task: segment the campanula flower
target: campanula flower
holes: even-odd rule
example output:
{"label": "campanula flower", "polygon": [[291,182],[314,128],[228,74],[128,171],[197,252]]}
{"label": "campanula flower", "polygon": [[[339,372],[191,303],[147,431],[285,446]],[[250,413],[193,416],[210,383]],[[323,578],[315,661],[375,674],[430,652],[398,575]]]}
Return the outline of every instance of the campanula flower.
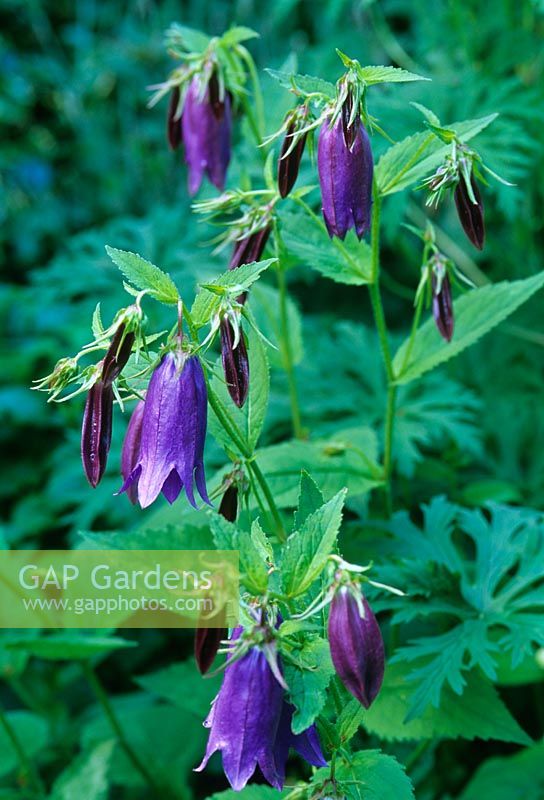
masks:
{"label": "campanula flower", "polygon": [[218,652],[221,641],[225,639],[228,633],[226,628],[197,627],[195,631],[194,648],[195,661],[199,670],[202,675],[206,674],[209,670]]}
{"label": "campanula flower", "polygon": [[[138,464],[140,456],[142,427],[145,404],[144,401],[139,401],[134,409],[129,422],[123,443],[121,458],[121,470],[124,481],[127,481]],[[132,482],[125,491],[131,503],[135,504],[138,499],[137,482]]]}
{"label": "campanula flower", "polygon": [[294,734],[291,727],[294,707],[284,699],[274,747],[274,752],[277,772],[282,786],[285,779],[286,766],[289,750],[293,749],[306,761],[314,767],[326,767],[327,763],[322,752],[316,726],[313,724],[300,734]]}
{"label": "campanula flower", "polygon": [[277,178],[280,197],[285,198],[290,193],[296,182],[307,138],[307,132],[301,134],[297,131],[304,126],[307,111],[303,106],[290,113],[285,135],[279,157]]}
{"label": "campanula flower", "polygon": [[349,229],[354,228],[359,240],[370,228],[372,197],[373,161],[370,142],[367,131],[358,116],[350,126],[347,103],[332,125],[330,120],[326,120],[321,128],[318,143],[318,169],[322,198],[322,206],[325,223],[330,236],[336,236],[343,240]]}
{"label": "campanula flower", "polygon": [[181,120],[181,133],[185,151],[185,159],[189,170],[188,182],[189,194],[194,195],[200,187],[204,174],[220,191],[224,188],[227,170],[230,159],[231,115],[231,98],[227,91],[222,98],[219,97],[219,87],[217,76],[213,74],[204,90],[199,77],[195,76],[190,83],[185,99]]}
{"label": "campanula flower", "polygon": [[454,329],[454,317],[451,286],[451,283],[447,272],[440,281],[433,272],[432,277],[432,309],[433,315],[437,328],[441,335],[447,342],[451,341]]}
{"label": "campanula flower", "polygon": [[[173,503],[183,488],[190,503],[196,508],[193,486],[194,481],[202,499],[209,503],[205,481],[203,455],[207,421],[207,393],[203,371],[198,356],[188,357],[179,350],[168,352],[163,358],[151,377],[142,414],[140,441],[140,450],[137,462],[121,488],[122,492],[137,484],[137,498],[142,508],[149,506],[162,491],[168,502]],[[127,460],[129,448],[127,444]]]}
{"label": "campanula flower", "polygon": [[181,125],[181,121],[178,113],[178,109],[180,100],[180,91],[179,87],[175,87],[172,91],[170,97],[167,115],[167,138],[171,149],[176,151],[181,143],[182,136]]}
{"label": "campanula flower", "polygon": [[384,645],[379,626],[365,598],[356,587],[343,585],[337,589],[332,600],[328,624],[328,633],[332,660],[336,671],[348,691],[366,708],[370,706],[380,690],[384,674]]}

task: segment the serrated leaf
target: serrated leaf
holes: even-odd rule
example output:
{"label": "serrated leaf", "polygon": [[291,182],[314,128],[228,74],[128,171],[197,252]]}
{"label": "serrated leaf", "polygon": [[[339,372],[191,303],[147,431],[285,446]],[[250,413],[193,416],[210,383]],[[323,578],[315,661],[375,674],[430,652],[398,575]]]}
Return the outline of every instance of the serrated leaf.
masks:
{"label": "serrated leaf", "polygon": [[160,302],[167,304],[176,305],[179,300],[178,290],[170,276],[138,254],[106,246],[106,252],[130,283],[139,290],[147,290],[151,296]]}
{"label": "serrated leaf", "polygon": [[346,490],[342,489],[327,503],[307,517],[300,530],[291,534],[284,546],[281,563],[283,585],[285,593],[290,596],[296,596],[305,592],[319,575],[326,563],[329,555],[333,552],[342,519],[342,512],[346,494]]}
{"label": "serrated leaf", "polygon": [[475,671],[467,675],[467,683],[461,697],[447,686],[442,693],[439,708],[428,707],[420,717],[406,721],[410,709],[413,686],[406,678],[406,665],[391,664],[387,666],[383,685],[371,708],[362,712],[362,723],[366,730],[382,739],[396,741],[430,739],[453,739],[457,738],[507,741],[525,745],[532,741],[521,728],[498,695],[491,682]]}
{"label": "serrated leaf", "polygon": [[365,709],[358,700],[352,699],[345,705],[340,714],[337,721],[337,731],[342,743],[348,742],[356,733],[362,723],[364,715]]}
{"label": "serrated leaf", "polygon": [[[404,768],[394,757],[384,754],[377,750],[366,750],[354,754],[349,761],[342,759],[337,760],[335,770],[335,778],[348,800],[415,800],[411,782],[405,773]],[[331,773],[328,769],[320,769],[312,776],[312,784],[318,785],[327,779]]]}
{"label": "serrated leaf", "polygon": [[369,282],[371,275],[370,246],[364,241],[359,242],[353,233],[349,233],[344,243],[337,238],[330,238],[322,221],[306,214],[283,211],[281,215],[282,234],[290,255],[293,255],[305,265],[335,282],[350,285],[363,285]]}
{"label": "serrated leaf", "polygon": [[295,708],[292,720],[292,729],[295,734],[301,733],[313,723],[324,707],[327,697],[326,691],[330,680],[334,672],[328,642],[320,638],[307,639],[302,648],[294,652],[295,658],[308,668],[300,669],[290,664],[286,664],[284,669],[285,677],[289,690],[290,699]]}
{"label": "serrated leaf", "polygon": [[266,534],[263,530],[258,520],[254,520],[251,527],[251,538],[252,542],[263,561],[273,561],[273,548]]}
{"label": "serrated leaf", "polygon": [[294,530],[300,529],[310,514],[318,510],[324,503],[324,498],[319,488],[313,479],[305,469],[301,470],[299,495],[298,499],[297,508],[294,515]]}
{"label": "serrated leaf", "polygon": [[84,753],[74,760],[62,774],[56,780],[50,796],[50,800],[90,800],[106,800],[109,791],[108,774],[115,746],[115,741],[105,741],[98,745],[89,752]]}
{"label": "serrated leaf", "polygon": [[330,99],[334,99],[336,95],[336,88],[333,84],[318,77],[280,71],[272,69],[266,69],[265,71],[284,88],[291,89],[294,87],[304,94],[308,94],[319,93]]}
{"label": "serrated leaf", "polygon": [[[379,160],[375,172],[376,178],[381,196],[400,191],[417,182],[431,173],[451,150],[451,146],[443,143],[433,134],[429,132],[422,132],[406,138],[388,149]],[[450,126],[457,134],[462,141],[467,142],[483,130],[497,118],[498,114],[492,114],[481,118],[454,123]]]}
{"label": "serrated leaf", "polygon": [[232,550],[239,550],[239,557],[240,579],[250,592],[258,595],[264,593],[268,585],[268,574],[266,564],[254,543],[249,532],[238,529],[235,524],[228,521],[219,514],[210,516],[210,525],[217,549]]}
{"label": "serrated leaf", "polygon": [[[197,328],[207,325],[217,313],[221,305],[222,297],[226,292],[236,296],[249,289],[260,276],[276,259],[268,259],[262,261],[245,264],[234,270],[226,271],[213,280],[206,282],[206,286],[201,288],[194,301],[191,311],[192,321]],[[213,290],[205,287],[210,286]]]}
{"label": "serrated leaf", "polygon": [[366,66],[359,69],[358,73],[367,85],[371,85],[381,83],[391,83],[421,81],[429,81],[430,79],[402,69],[389,66]]}
{"label": "serrated leaf", "polygon": [[529,278],[512,282],[506,281],[472,290],[454,301],[455,323],[455,332],[452,341],[448,343],[444,342],[437,330],[433,319],[429,319],[417,332],[408,362],[405,364],[408,341],[404,342],[395,355],[393,365],[397,384],[407,383],[455,356],[471,345],[510,315],[544,285],[544,271]]}

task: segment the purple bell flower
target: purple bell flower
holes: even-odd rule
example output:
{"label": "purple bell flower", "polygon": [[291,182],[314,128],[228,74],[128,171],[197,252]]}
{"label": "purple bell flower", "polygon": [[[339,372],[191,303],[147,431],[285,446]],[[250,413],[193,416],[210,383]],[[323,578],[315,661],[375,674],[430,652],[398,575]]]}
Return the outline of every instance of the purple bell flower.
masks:
{"label": "purple bell flower", "polygon": [[[129,475],[125,480],[120,492],[126,491],[137,484],[136,494],[142,508],[149,506],[162,491],[169,503],[173,503],[183,487],[190,504],[196,507],[193,489],[193,480],[202,499],[208,503],[203,462],[203,456],[207,419],[207,391],[203,372],[198,356],[187,357],[180,351],[165,354],[151,377],[142,414],[140,440],[140,452]],[[126,467],[135,456],[134,443],[129,439],[126,448]]]}
{"label": "purple bell flower", "polygon": [[[282,789],[285,780],[286,764],[290,748],[294,749],[310,764],[320,767],[328,765],[322,753],[315,724],[297,736],[292,733],[291,724],[294,708],[285,700],[284,691],[273,671],[264,653],[258,646],[254,646],[241,658],[227,665],[221,689],[213,702],[211,711],[204,724],[211,730],[204,759],[196,770],[202,772],[213,752],[222,751],[223,770],[233,789],[239,791],[244,788],[258,766],[268,782],[277,789]],[[239,640],[244,630],[239,627],[232,632],[231,641]],[[281,663],[277,657],[277,669],[281,674]]]}
{"label": "purple bell flower", "polygon": [[235,331],[229,319],[225,317],[221,320],[220,327],[221,349],[222,364],[228,391],[233,401],[238,408],[242,408],[247,398],[249,387],[249,361],[244,334],[240,329],[238,341],[235,347]]}
{"label": "purple bell flower", "polygon": [[194,195],[200,187],[204,174],[220,191],[224,188],[227,169],[230,159],[231,117],[231,95],[226,91],[223,99],[219,99],[219,88],[217,76],[213,74],[202,94],[200,77],[193,78],[187,91],[181,121],[182,138],[185,148],[185,157],[189,172],[188,185],[190,195]]}
{"label": "purple bell flower", "polygon": [[366,708],[370,706],[380,690],[384,674],[384,645],[380,630],[376,619],[363,595],[356,596],[354,592],[359,590],[342,585],[336,592],[332,600],[328,624],[328,633],[332,660],[336,671],[348,691]]}
{"label": "purple bell flower", "polygon": [[370,141],[366,130],[358,117],[348,127],[349,115],[348,102],[331,127],[330,120],[325,121],[321,128],[318,143],[318,171],[322,197],[323,216],[330,237],[336,236],[343,240],[349,229],[354,228],[360,240],[370,227],[372,196],[373,162]]}
{"label": "purple bell flower", "polygon": [[432,311],[434,320],[438,330],[441,335],[447,342],[451,341],[454,330],[454,316],[451,285],[447,272],[443,277],[439,287],[438,281],[433,272],[432,279]]}
{"label": "purple bell flower", "polygon": [[470,174],[470,183],[473,196],[476,201],[475,204],[471,199],[465,178],[461,176],[456,186],[454,193],[454,198],[460,222],[467,236],[471,242],[477,249],[482,250],[484,245],[485,239],[484,207],[478,185],[472,172]]}

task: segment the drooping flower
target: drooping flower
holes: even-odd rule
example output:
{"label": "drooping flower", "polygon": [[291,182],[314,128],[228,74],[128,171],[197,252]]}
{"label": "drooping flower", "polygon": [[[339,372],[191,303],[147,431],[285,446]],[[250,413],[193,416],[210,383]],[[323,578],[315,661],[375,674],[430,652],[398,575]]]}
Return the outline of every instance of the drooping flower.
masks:
{"label": "drooping flower", "polygon": [[225,92],[223,97],[219,97],[219,85],[217,77],[214,72],[203,90],[200,77],[195,76],[189,85],[185,99],[181,120],[181,131],[189,173],[188,182],[189,193],[193,195],[199,190],[204,174],[220,191],[224,188],[227,170],[230,159],[231,115],[231,101],[229,93]]}
{"label": "drooping flower", "polygon": [[244,333],[240,330],[237,338],[233,326],[228,318],[224,317],[220,324],[221,354],[222,362],[227,388],[232,399],[238,408],[242,407],[246,400],[249,388],[249,362]]}
{"label": "drooping flower", "polygon": [[[326,766],[315,726],[311,726],[299,734],[293,734],[291,726],[294,707],[286,701],[283,687],[278,680],[281,676],[281,661],[274,649],[268,651],[268,657],[259,645],[254,645],[238,660],[234,659],[226,667],[221,689],[213,702],[211,711],[205,723],[211,730],[204,759],[196,771],[203,770],[214,752],[221,751],[224,772],[234,790],[241,791],[258,766],[269,783],[277,789],[282,789],[285,778],[286,764],[290,748],[294,749],[309,763],[315,766]],[[231,643],[242,637],[243,628],[239,627],[232,632]],[[274,670],[270,662],[271,658],[275,662]]]}
{"label": "drooping flower", "polygon": [[120,490],[122,492],[137,484],[137,497],[142,508],[149,506],[162,491],[168,502],[173,503],[183,488],[190,503],[196,508],[193,486],[194,481],[202,499],[209,503],[205,481],[203,455],[207,421],[207,391],[203,372],[198,356],[188,357],[178,350],[168,352],[155,370],[150,381],[142,414],[139,457],[136,464]]}
{"label": "drooping flower", "polygon": [[259,261],[263,252],[271,232],[270,226],[266,226],[238,241],[235,244],[229,264],[229,269],[235,269],[244,264]]}
{"label": "drooping flower", "polygon": [[120,324],[117,329],[112,339],[102,363],[102,380],[106,383],[112,383],[120,374],[126,365],[130,356],[135,339],[135,334],[133,330],[126,330],[125,324]]}
{"label": "drooping flower", "polygon": [[373,162],[370,141],[366,129],[358,117],[349,125],[350,110],[349,105],[346,101],[341,113],[332,124],[330,119],[325,121],[321,128],[318,143],[318,169],[322,198],[322,206],[325,223],[330,236],[336,236],[343,240],[348,231],[353,227],[360,240],[370,227],[372,196]]}
{"label": "drooping flower", "polygon": [[384,645],[379,626],[366,599],[358,589],[343,585],[337,589],[332,600],[328,624],[328,635],[332,660],[336,671],[348,691],[366,708],[370,706],[380,690],[384,674]]}
{"label": "drooping flower", "polygon": [[98,485],[104,473],[111,442],[113,407],[113,391],[111,383],[99,380],[91,386],[87,396],[83,417],[81,441],[81,449],[82,461],[85,474],[93,489]]}
{"label": "drooping flower", "polygon": [[484,208],[483,201],[477,183],[471,169],[470,174],[470,191],[464,173],[462,173],[454,191],[454,198],[460,222],[468,238],[477,249],[482,250],[484,245],[485,237]]}
{"label": "drooping flower", "polygon": [[215,627],[199,627],[195,629],[194,650],[195,660],[199,670],[202,675],[206,674],[209,670],[217,654],[221,641],[225,639],[227,635],[227,629]]}
{"label": "drooping flower", "polygon": [[295,708],[284,699],[274,747],[274,754],[278,776],[282,785],[285,779],[286,766],[289,750],[293,749],[312,766],[319,767],[326,767],[328,762],[324,759],[315,723],[299,734],[293,734],[292,729],[292,719]]}
{"label": "drooping flower", "polygon": [[[127,481],[138,464],[140,456],[141,440],[142,429],[144,410],[145,406],[144,401],[139,401],[133,411],[128,425],[123,443],[121,458],[121,470],[124,481]],[[126,494],[133,505],[138,501],[137,483],[130,484],[126,490]]]}
{"label": "drooping flower", "polygon": [[171,93],[169,103],[167,114],[167,137],[170,148],[174,151],[178,149],[182,139],[181,120],[178,114],[178,110],[180,98],[180,88],[175,86]]}
{"label": "drooping flower", "polygon": [[[283,703],[283,688],[275,677],[264,653],[259,647],[255,645],[243,657],[227,665],[220,690],[214,701],[209,715],[204,724],[210,731],[205,756],[196,771],[202,771],[215,751],[221,751],[224,772],[233,790],[241,791],[258,766],[269,783],[277,789],[282,789],[282,782],[276,767],[274,749]],[[239,628],[234,631],[232,639],[240,638],[243,629]]]}
{"label": "drooping flower", "polygon": [[454,330],[454,317],[451,284],[448,274],[445,272],[440,281],[434,272],[431,279],[432,283],[432,309],[433,315],[437,328],[441,335],[447,342],[451,341]]}

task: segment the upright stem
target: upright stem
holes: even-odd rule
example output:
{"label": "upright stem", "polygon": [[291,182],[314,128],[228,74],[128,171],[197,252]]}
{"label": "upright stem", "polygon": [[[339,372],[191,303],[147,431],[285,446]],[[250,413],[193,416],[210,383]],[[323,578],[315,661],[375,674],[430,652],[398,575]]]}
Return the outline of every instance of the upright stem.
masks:
{"label": "upright stem", "polygon": [[380,265],[379,260],[381,199],[375,179],[373,185],[373,200],[371,226],[371,281],[369,285],[369,290],[373,313],[380,343],[380,347],[387,380],[387,394],[384,429],[384,446],[383,469],[386,513],[390,517],[392,510],[391,475],[392,471],[392,457],[396,395],[395,377],[380,289],[379,280]]}
{"label": "upright stem", "polygon": [[295,438],[302,439],[304,434],[302,428],[300,408],[297,388],[288,316],[287,297],[287,285],[280,255],[281,245],[278,232],[275,228],[276,254],[278,258],[277,270],[278,286],[280,302],[280,327],[282,359],[288,383],[293,434]]}
{"label": "upright stem", "polygon": [[83,662],[83,670],[88,681],[99,703],[103,709],[105,715],[121,747],[130,761],[145,781],[156,793],[157,798],[168,796],[168,793],[164,786],[158,783],[127,739],[122,727],[111,704],[108,696],[92,667],[87,662]]}
{"label": "upright stem", "polygon": [[45,790],[40,777],[32,761],[26,752],[18,736],[6,715],[2,707],[0,705],[0,724],[11,742],[16,753],[22,770],[28,778],[29,783],[35,793],[41,798],[45,797]]}
{"label": "upright stem", "polygon": [[247,466],[253,473],[262,490],[265,497],[275,524],[276,529],[276,533],[280,542],[285,542],[287,538],[281,517],[269,486],[264,475],[255,460],[246,462]]}

